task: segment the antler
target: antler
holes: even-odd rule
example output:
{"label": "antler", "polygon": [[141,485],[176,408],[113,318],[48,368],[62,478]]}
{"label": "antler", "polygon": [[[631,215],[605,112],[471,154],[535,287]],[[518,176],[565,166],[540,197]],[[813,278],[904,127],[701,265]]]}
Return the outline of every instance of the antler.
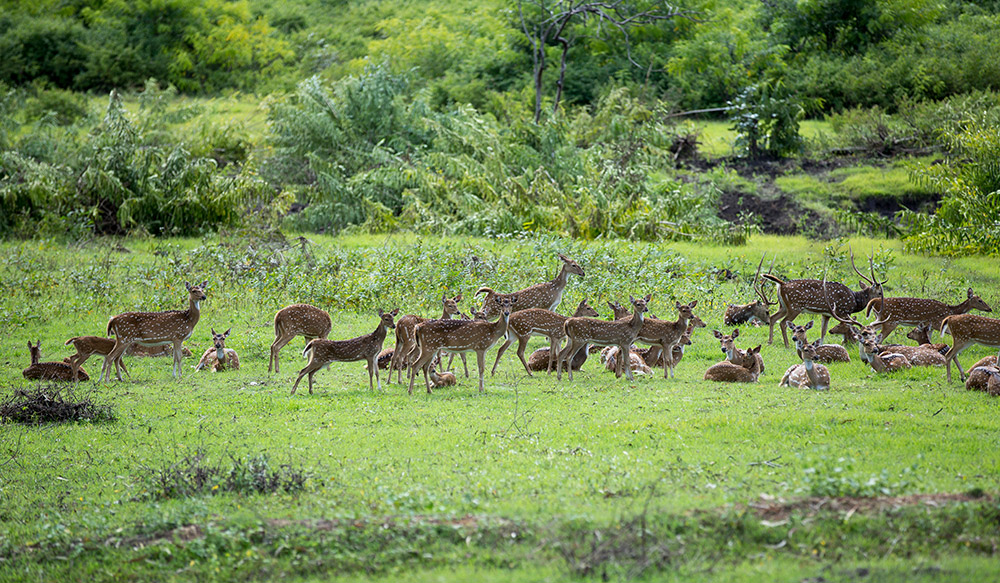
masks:
{"label": "antler", "polygon": [[[760,296],[765,305],[769,306],[776,305],[777,302],[770,301],[763,290],[763,282],[758,286],[759,277],[763,262],[766,256],[766,251],[762,256],[761,260],[754,278],[753,287],[754,291]],[[774,257],[772,257],[772,261],[769,267],[768,275],[770,274],[773,268],[774,262]]]}
{"label": "antler", "polygon": [[824,295],[827,303],[831,308],[830,312],[832,317],[838,321],[852,327],[856,327],[861,329],[866,327],[862,324],[855,319],[849,314],[847,315],[847,319],[842,318],[837,314],[836,307],[836,303],[831,298],[828,292],[827,281],[824,276],[823,285]]}
{"label": "antler", "polygon": [[872,278],[870,279],[866,276],[861,273],[857,268],[855,264],[853,252],[852,248],[849,245],[850,257],[852,267],[856,273],[870,285],[873,286],[875,285],[875,280],[873,268],[873,259],[871,256],[869,259]]}

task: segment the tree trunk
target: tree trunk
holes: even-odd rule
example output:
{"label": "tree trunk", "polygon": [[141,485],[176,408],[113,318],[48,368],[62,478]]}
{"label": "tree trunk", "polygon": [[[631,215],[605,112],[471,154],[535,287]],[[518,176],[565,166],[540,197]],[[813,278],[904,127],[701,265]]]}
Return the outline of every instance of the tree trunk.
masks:
{"label": "tree trunk", "polygon": [[569,44],[568,40],[560,36],[557,39],[562,46],[562,52],[560,66],[560,71],[557,83],[557,90],[553,107],[553,114],[555,114],[558,110],[564,86],[564,81],[567,63],[567,56],[569,48]]}

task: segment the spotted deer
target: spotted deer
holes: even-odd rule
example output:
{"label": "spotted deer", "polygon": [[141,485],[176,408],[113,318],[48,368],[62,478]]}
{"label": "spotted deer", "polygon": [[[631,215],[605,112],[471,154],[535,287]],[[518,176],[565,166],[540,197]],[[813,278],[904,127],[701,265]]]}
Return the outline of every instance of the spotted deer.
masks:
{"label": "spotted deer", "polygon": [[[672,354],[673,347],[677,344],[687,328],[688,322],[695,319],[692,309],[697,306],[698,301],[694,300],[686,305],[676,301],[676,308],[678,312],[678,317],[677,321],[658,320],[650,318],[644,319],[636,340],[655,346],[659,346],[664,353]],[[673,359],[664,366],[664,378],[674,377]]]}
{"label": "spotted deer", "polygon": [[[517,339],[517,355],[527,371],[529,376],[533,375],[524,355],[525,349],[530,338],[535,335],[545,336],[549,341],[550,347],[550,364],[546,370],[554,369],[556,359],[562,339],[565,335],[564,325],[568,317],[545,309],[537,308],[532,308],[525,310],[521,310],[511,313],[506,342],[499,348],[491,374],[495,374],[500,359],[509,346]],[[598,312],[588,304],[585,298],[578,305],[572,317],[598,317]],[[581,351],[586,358],[587,351]]]}
{"label": "spotted deer", "polygon": [[768,324],[770,319],[769,308],[776,303],[771,301],[763,290],[760,280],[760,273],[766,254],[761,259],[752,283],[752,287],[760,299],[747,304],[728,304],[724,316],[724,326],[736,326],[746,323],[754,323],[755,325]]}
{"label": "spotted deer", "polygon": [[907,334],[907,338],[916,341],[918,346],[931,348],[937,351],[944,356],[951,347],[943,343],[932,343],[930,338],[931,328],[931,324],[925,323],[917,326]]}
{"label": "spotted deer", "polygon": [[[850,362],[850,357],[845,347],[835,344],[821,344],[816,346],[816,362],[824,363],[839,362]],[[788,321],[787,326],[792,332],[793,341],[797,351],[801,351],[802,346],[809,344],[806,333],[812,326],[814,322],[810,321],[806,325],[800,326]]]}
{"label": "spotted deer", "polygon": [[870,315],[874,309],[878,319],[870,325],[879,329],[884,340],[898,325],[913,325],[928,324],[936,331],[941,331],[941,325],[944,318],[953,315],[964,314],[973,309],[991,313],[991,308],[979,296],[974,293],[972,288],[967,288],[967,300],[955,305],[949,305],[936,300],[907,297],[882,298],[874,298],[866,305],[866,315]]}
{"label": "spotted deer", "polygon": [[540,283],[510,294],[500,294],[488,287],[481,287],[474,295],[485,294],[482,310],[487,319],[491,319],[498,313],[501,302],[496,302],[497,298],[518,296],[516,311],[534,308],[541,308],[554,312],[559,304],[570,274],[584,276],[584,270],[578,263],[563,254],[558,255],[563,265],[558,275],[551,281]]}
{"label": "spotted deer", "polygon": [[843,339],[840,344],[846,347],[854,344],[854,334],[851,328],[851,326],[842,322],[838,322],[837,324],[829,329],[828,333],[835,335],[841,335]]}
{"label": "spotted deer", "polygon": [[966,390],[981,391],[986,392],[992,396],[1000,396],[1000,368],[997,367],[995,356],[988,356],[971,366],[966,381]]}
{"label": "spotted deer", "polygon": [[950,369],[951,361],[954,361],[959,371],[960,379],[964,379],[964,372],[957,358],[962,351],[974,344],[979,344],[989,347],[996,348],[1000,347],[1000,320],[992,318],[970,314],[959,314],[945,317],[942,322],[941,329],[942,335],[949,334],[953,337],[953,345],[946,355],[947,381],[951,382]]}
{"label": "spotted deer", "polygon": [[499,339],[507,333],[510,315],[519,300],[518,295],[494,297],[501,316],[495,323],[484,320],[432,320],[417,325],[415,329],[416,345],[414,349],[416,357],[409,374],[409,395],[412,391],[416,372],[421,369],[424,373],[425,384],[428,394],[432,392],[429,377],[430,364],[437,353],[441,350],[458,353],[471,351],[476,353],[479,372],[479,392],[484,391],[485,354]]}
{"label": "spotted deer", "polygon": [[[415,346],[414,330],[417,325],[430,320],[413,314],[404,315],[396,324],[395,335],[396,340],[391,359],[389,382],[391,382],[391,370],[398,370],[397,379],[399,385],[403,383],[403,372],[410,364],[407,358]],[[459,294],[449,299],[445,293],[441,297],[443,311],[440,319],[446,320],[460,313],[458,303],[463,299],[463,295]],[[462,358],[464,364],[466,359],[463,353]]]}
{"label": "spotted deer", "polygon": [[456,385],[457,381],[456,377],[453,373],[446,371],[439,371],[437,370],[441,363],[440,355],[437,355],[430,365],[429,376],[431,384],[435,389],[438,388]]}
{"label": "spotted deer", "polygon": [[731,359],[722,361],[708,368],[703,376],[704,380],[716,382],[728,382],[751,383],[757,382],[760,374],[760,356],[761,344],[749,350],[745,351],[737,349]]}
{"label": "spotted deer", "polygon": [[329,315],[326,311],[308,304],[293,304],[278,311],[274,317],[275,339],[271,345],[268,372],[280,373],[279,354],[281,349],[289,342],[297,336],[304,336],[307,342],[317,338],[326,339],[332,328],[332,323]]}
{"label": "spotted deer", "polygon": [[[695,316],[689,322],[687,328],[676,345],[673,348],[671,352],[670,365],[676,367],[683,358],[685,347],[692,344],[691,337],[695,327],[705,327],[705,323]],[[664,360],[664,352],[660,346],[649,346],[651,347],[635,349],[632,351],[641,356],[648,366],[652,367],[669,366]]]}
{"label": "spotted deer", "polygon": [[[173,349],[172,345],[167,345],[145,346],[138,344],[134,344],[124,352],[124,356],[147,357],[164,357],[173,355]],[[182,345],[181,353],[183,357],[189,357],[194,355],[186,345]]]}
{"label": "spotted deer", "polygon": [[787,369],[778,386],[796,387],[802,389],[809,388],[815,390],[825,390],[830,387],[831,381],[828,369],[821,364],[815,364],[816,348],[819,344],[819,339],[814,343],[803,346],[799,353],[804,363],[793,365]]}
{"label": "spotted deer", "polygon": [[[69,364],[75,369],[79,369],[92,355],[107,356],[113,350],[116,342],[115,338],[108,338],[96,336],[83,336],[81,337],[74,337],[67,340],[64,345],[73,345],[76,353],[67,358]],[[130,376],[121,357],[115,362],[116,374],[120,376],[120,370],[124,370],[126,375]]]}
{"label": "spotted deer", "polygon": [[[877,281],[874,271],[873,260],[869,257],[870,278],[858,271],[854,262],[853,250],[851,252],[851,264],[855,271],[864,281],[860,282],[861,290],[855,291],[840,283],[811,279],[783,280],[769,273],[762,277],[777,283],[777,295],[780,308],[769,320],[769,344],[773,343],[774,327],[778,321],[782,320],[781,331],[785,346],[789,347],[787,332],[785,322],[792,322],[801,313],[820,315],[822,320],[820,342],[823,343],[830,318],[834,316],[833,304],[840,306],[839,316],[845,316],[864,310],[872,298],[882,296],[883,285],[887,280]],[[825,295],[824,291],[825,286],[829,290]]]}
{"label": "spotted deer", "polygon": [[187,310],[174,310],[159,312],[131,312],[118,315],[109,320],[106,334],[116,336],[116,346],[105,358],[100,379],[110,381],[111,365],[130,347],[137,344],[144,346],[173,345],[173,376],[179,379],[182,374],[182,343],[190,337],[200,317],[200,303],[207,298],[205,291],[207,280],[198,285],[185,284],[189,297],[189,306]]}
{"label": "spotted deer", "polygon": [[308,364],[299,373],[291,392],[293,396],[303,376],[308,376],[309,394],[313,394],[313,375],[318,371],[334,362],[351,362],[366,360],[369,377],[370,390],[374,390],[373,376],[379,390],[382,391],[376,360],[386,338],[387,330],[395,327],[394,318],[398,313],[398,308],[388,313],[378,309],[379,323],[372,333],[346,340],[330,340],[322,338],[316,338],[308,342],[302,353],[308,358]]}
{"label": "spotted deer", "polygon": [[894,372],[900,370],[912,368],[912,365],[906,356],[897,352],[886,350],[881,346],[877,342],[874,338],[863,339],[858,337],[860,348],[860,356],[874,371],[879,373]]}
{"label": "spotted deer", "polygon": [[82,381],[89,381],[89,376],[82,368],[74,366],[67,362],[40,362],[40,340],[34,345],[28,340],[28,346],[30,357],[30,365],[22,371],[24,378],[31,380],[41,380],[67,382]]}
{"label": "spotted deer", "polygon": [[[652,375],[652,368],[647,364],[641,355],[634,350],[629,350],[628,355],[628,366],[633,374]],[[606,370],[613,372],[617,371],[619,367],[618,361],[621,353],[619,346],[607,346],[601,352],[601,360],[604,362]]]}
{"label": "spotted deer", "polygon": [[[568,339],[566,347],[560,352],[557,364],[557,379],[561,380],[563,367],[567,369],[569,380],[572,381],[572,369],[571,364],[577,353],[589,345],[602,346],[618,346],[624,354],[628,352],[632,343],[636,340],[643,325],[643,314],[648,311],[647,304],[651,298],[650,294],[643,298],[630,298],[633,308],[632,318],[610,321],[606,321],[584,317],[569,318],[565,323],[564,328]],[[620,359],[616,376],[620,378],[623,367],[629,381],[633,380],[631,368],[623,366],[625,359]]]}
{"label": "spotted deer", "polygon": [[213,346],[207,349],[203,354],[199,362],[195,367],[196,372],[197,371],[207,368],[213,372],[219,372],[227,370],[238,370],[240,366],[239,356],[234,349],[225,347],[225,341],[231,333],[231,328],[220,334],[212,328],[211,331],[213,342]]}
{"label": "spotted deer", "polygon": [[[744,358],[747,358],[750,352],[737,349],[735,345],[735,339],[739,337],[739,329],[737,328],[730,334],[723,334],[717,330],[713,330],[713,334],[720,342],[720,347],[727,360],[735,365],[744,367],[748,369],[752,363],[744,362]],[[757,359],[758,375],[764,373],[764,363],[759,350],[753,354],[756,361]]]}

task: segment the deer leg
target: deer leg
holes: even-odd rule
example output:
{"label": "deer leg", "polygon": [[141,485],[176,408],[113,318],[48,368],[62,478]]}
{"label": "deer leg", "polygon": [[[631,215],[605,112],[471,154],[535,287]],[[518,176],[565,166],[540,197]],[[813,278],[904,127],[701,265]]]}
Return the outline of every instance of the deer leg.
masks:
{"label": "deer leg", "polygon": [[[497,367],[502,355],[509,347],[513,343],[513,339],[507,339],[504,343],[498,350],[495,362],[491,371],[491,375],[495,375]],[[530,376],[530,370],[529,373]]]}
{"label": "deer leg", "polygon": [[[461,358],[466,378],[469,378],[469,371],[468,369],[466,356],[464,352],[458,353]],[[452,354],[452,361],[454,357],[454,354]]]}
{"label": "deer leg", "polygon": [[622,351],[619,355],[621,361],[620,365],[623,369],[627,378],[630,382],[634,381],[631,366],[631,361],[630,344],[622,346]]}
{"label": "deer leg", "polygon": [[[895,322],[890,321],[890,322],[883,323],[880,327],[880,342],[888,337],[896,328],[899,325]],[[928,337],[931,335],[928,333]]]}
{"label": "deer leg", "polygon": [[825,336],[830,318],[831,316],[825,314],[821,316],[821,328],[820,345],[824,345]]}
{"label": "deer leg", "polygon": [[525,337],[523,338],[519,338],[518,341],[517,355],[524,366],[526,371],[529,376],[533,376],[533,375],[524,356],[529,337]]}
{"label": "deer leg", "polygon": [[954,360],[959,371],[960,376],[960,380],[964,380],[964,372],[957,358],[959,354],[972,343],[966,343],[960,344],[956,341],[946,355],[946,362],[947,382],[951,383],[950,366],[951,361]]}
{"label": "deer leg", "polygon": [[182,349],[182,340],[178,339],[179,340],[174,341],[174,369],[176,373],[176,378],[180,379],[182,375],[182,360],[183,356]]}
{"label": "deer leg", "polygon": [[316,370],[313,366],[313,362],[309,362],[304,368],[300,370],[290,395],[294,395],[301,380],[304,376],[308,375],[308,379],[310,387],[310,392],[311,394],[312,374]]}
{"label": "deer leg", "polygon": [[[574,354],[573,349],[574,348],[572,339],[568,339],[566,348],[560,352],[557,358],[556,364],[557,380],[561,381],[563,366],[563,362],[566,361],[567,356]],[[567,365],[567,371],[570,375],[571,371]]]}
{"label": "deer leg", "polygon": [[89,358],[89,354],[85,356],[79,353],[78,353],[70,357],[70,364],[73,371],[73,378],[74,382],[78,381],[79,371],[83,363]]}
{"label": "deer leg", "polygon": [[479,373],[479,391],[481,394],[484,390],[484,383],[485,361],[485,351],[476,351],[477,358],[477,362]]}
{"label": "deer leg", "polygon": [[115,359],[120,358],[127,348],[126,344],[116,341],[115,347],[113,349],[106,357],[102,367],[101,376],[99,377],[99,381],[105,380],[110,381],[111,363],[113,363]]}
{"label": "deer leg", "polygon": [[[368,367],[370,386],[370,391],[374,390],[373,381],[373,375],[377,377],[377,366],[375,357],[367,359],[368,363]],[[379,381],[379,389],[381,392],[381,386]]]}
{"label": "deer leg", "polygon": [[279,373],[279,352],[286,344],[294,338],[294,336],[289,337],[285,335],[277,337],[271,346],[268,372],[271,373],[273,363],[273,370],[275,374]]}
{"label": "deer leg", "polygon": [[558,354],[559,356],[561,338],[550,337],[549,355],[547,369],[547,374],[551,374],[551,373],[558,362]]}
{"label": "deer leg", "polygon": [[[786,315],[787,311],[783,305],[776,313],[770,316],[769,323],[769,335],[768,344],[773,344],[774,330],[775,323]],[[786,348],[788,347],[787,340],[786,341]]]}

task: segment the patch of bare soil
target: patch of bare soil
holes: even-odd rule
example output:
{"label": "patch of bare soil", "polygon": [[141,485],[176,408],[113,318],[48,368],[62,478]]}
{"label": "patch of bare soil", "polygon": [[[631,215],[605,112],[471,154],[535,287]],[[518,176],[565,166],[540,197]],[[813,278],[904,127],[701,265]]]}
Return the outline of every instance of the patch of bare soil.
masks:
{"label": "patch of bare soil", "polygon": [[866,514],[874,514],[896,509],[915,506],[936,508],[950,504],[969,502],[993,502],[995,498],[985,493],[936,493],[891,497],[876,497],[864,498],[842,497],[835,498],[821,497],[787,501],[779,499],[765,499],[748,505],[747,509],[762,520],[770,522],[780,522],[786,520],[793,514],[797,514],[811,517],[821,513]]}
{"label": "patch of bare soil", "polygon": [[[764,233],[784,235],[806,234],[818,238],[830,238],[838,235],[839,229],[836,223],[811,210],[803,208],[799,203],[784,193],[777,193],[769,197],[749,193],[726,191],[720,196],[718,217],[739,225],[748,222],[757,223]],[[777,190],[771,186],[762,190]]]}

